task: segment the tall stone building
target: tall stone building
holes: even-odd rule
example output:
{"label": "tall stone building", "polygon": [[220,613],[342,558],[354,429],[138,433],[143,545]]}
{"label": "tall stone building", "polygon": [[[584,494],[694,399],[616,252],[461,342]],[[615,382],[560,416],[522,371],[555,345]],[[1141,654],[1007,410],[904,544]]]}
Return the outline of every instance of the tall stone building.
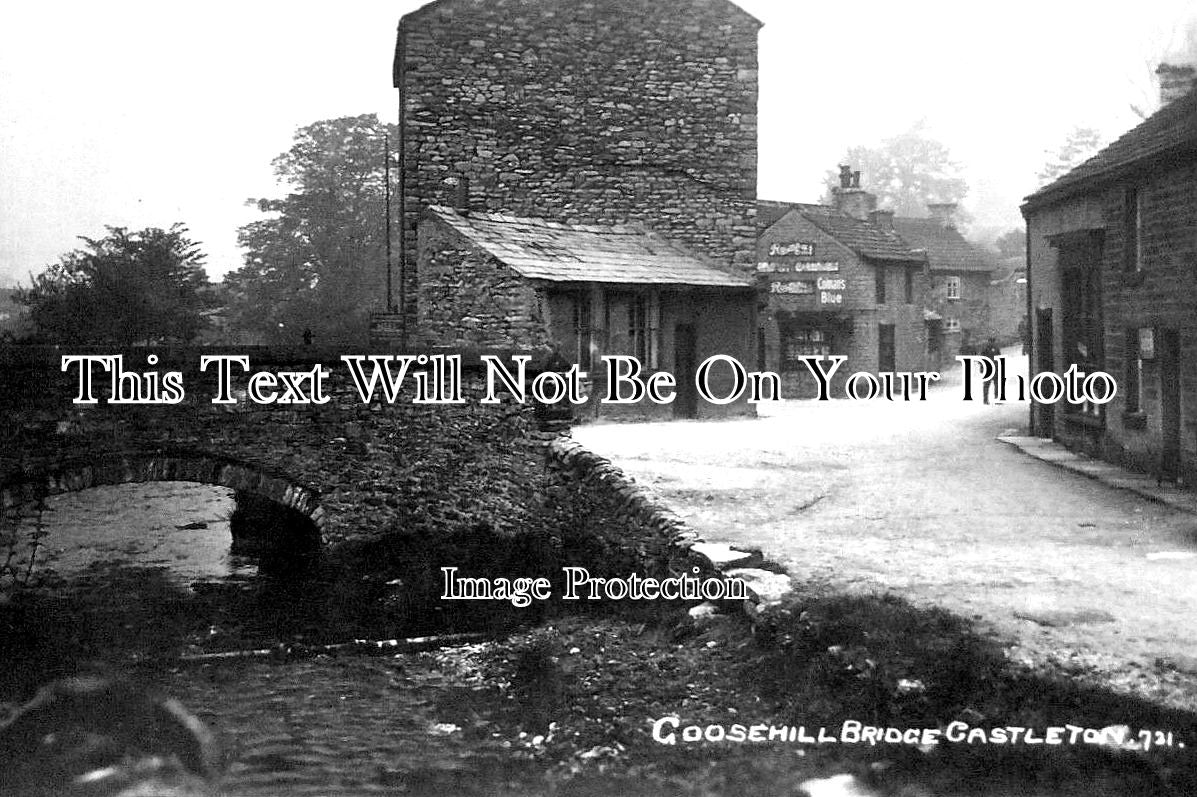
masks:
{"label": "tall stone building", "polygon": [[728,273],[750,273],[754,259],[757,146],[757,20],[727,0],[437,0],[401,18],[392,75],[400,96],[400,294],[406,319],[413,323],[418,289],[417,226],[426,208],[437,205],[572,224],[638,224],[679,243]]}

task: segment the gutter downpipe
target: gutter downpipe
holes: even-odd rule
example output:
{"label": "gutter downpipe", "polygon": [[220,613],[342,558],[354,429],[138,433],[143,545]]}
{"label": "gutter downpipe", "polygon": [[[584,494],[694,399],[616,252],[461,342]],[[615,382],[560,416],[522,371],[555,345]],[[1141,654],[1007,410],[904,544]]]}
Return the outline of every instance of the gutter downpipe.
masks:
{"label": "gutter downpipe", "polygon": [[[1026,326],[1028,340],[1024,341],[1027,345],[1028,356],[1027,371],[1028,384],[1032,377],[1037,359],[1040,334],[1033,312],[1033,291],[1031,253],[1031,222],[1025,206],[1022,211],[1026,233],[1025,238],[1025,252],[1026,296],[1025,300]],[[1036,436],[1037,427],[1036,418],[1036,404],[1033,398],[1029,405],[1029,432],[1030,436]]]}
{"label": "gutter downpipe", "polygon": [[401,350],[407,351],[409,334],[408,323],[407,290],[408,254],[406,224],[407,219],[406,162],[406,99],[405,85],[406,63],[406,32],[403,20],[401,18],[397,31],[395,82],[398,89],[398,168],[399,172],[398,187],[398,200],[399,232],[398,236],[399,262],[398,307],[400,315],[400,338]]}

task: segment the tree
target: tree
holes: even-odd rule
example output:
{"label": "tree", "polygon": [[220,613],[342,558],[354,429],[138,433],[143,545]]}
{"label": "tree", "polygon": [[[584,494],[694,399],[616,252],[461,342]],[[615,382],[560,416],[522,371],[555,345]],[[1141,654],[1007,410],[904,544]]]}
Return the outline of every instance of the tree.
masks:
{"label": "tree", "polygon": [[1025,257],[1026,233],[1025,228],[1013,228],[1002,234],[993,242],[1001,258],[1020,257]]}
{"label": "tree", "polygon": [[189,238],[187,228],[177,223],[168,230],[152,227],[133,232],[123,227],[107,227],[108,235],[100,239],[81,238],[87,247],[64,254],[59,261],[32,278],[31,287],[17,291],[16,301],[29,307],[34,339],[63,344],[112,344],[125,347],[138,343],[192,340],[207,324],[203,313],[208,303],[205,292],[208,282],[199,245]]}
{"label": "tree", "polygon": [[1065,141],[1054,154],[1049,151],[1044,151],[1049,160],[1037,175],[1040,187],[1047,185],[1068,172],[1097,152],[1103,145],[1101,134],[1096,129],[1077,126],[1068,135]]}
{"label": "tree", "polygon": [[[884,140],[877,147],[855,146],[848,150],[840,162],[862,172],[861,186],[877,196],[879,208],[894,210],[897,216],[922,217],[927,215],[927,203],[960,202],[969,190],[958,165],[951,157],[948,147],[924,134],[925,123],[921,121],[906,131]],[[829,202],[833,188],[840,185],[839,170],[829,170],[825,180],[825,202]],[[956,220],[966,220],[967,216],[958,210]]]}
{"label": "tree", "polygon": [[394,126],[381,124],[374,114],[315,122],[296,131],[293,146],[272,162],[279,181],[292,190],[284,199],[249,200],[271,216],[241,227],[238,241],[246,250],[245,265],[225,278],[232,295],[230,321],[234,329],[266,342],[298,342],[306,329],[321,343],[364,342],[369,310],[385,306],[386,246],[384,138],[389,131],[394,140]]}

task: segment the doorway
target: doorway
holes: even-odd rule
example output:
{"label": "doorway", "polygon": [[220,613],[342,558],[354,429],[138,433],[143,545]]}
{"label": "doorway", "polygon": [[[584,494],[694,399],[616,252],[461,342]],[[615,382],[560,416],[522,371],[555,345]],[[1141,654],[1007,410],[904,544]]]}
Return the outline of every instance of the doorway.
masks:
{"label": "doorway", "polygon": [[680,324],[675,327],[674,335],[676,390],[674,409],[675,418],[697,418],[697,393],[695,385],[696,353],[696,332],[693,324]]}
{"label": "doorway", "polygon": [[1178,330],[1164,328],[1161,332],[1161,345],[1159,366],[1161,399],[1161,445],[1160,478],[1173,481],[1179,476],[1181,418],[1180,373],[1180,343]]}
{"label": "doorway", "polygon": [[[1041,308],[1036,310],[1034,331],[1037,344],[1035,348],[1036,355],[1034,371],[1037,373],[1054,371],[1053,322],[1053,312],[1051,308]],[[1054,403],[1036,403],[1038,424],[1032,431],[1041,437],[1054,438]]]}
{"label": "doorway", "polygon": [[893,324],[878,324],[879,337],[878,362],[878,371],[883,372],[892,372],[896,370],[895,333],[895,328]]}

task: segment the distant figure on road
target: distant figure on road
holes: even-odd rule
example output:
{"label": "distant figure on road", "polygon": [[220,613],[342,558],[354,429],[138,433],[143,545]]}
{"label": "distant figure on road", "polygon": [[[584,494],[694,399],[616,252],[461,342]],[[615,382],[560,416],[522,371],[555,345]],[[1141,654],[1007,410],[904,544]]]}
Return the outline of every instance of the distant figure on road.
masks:
{"label": "distant figure on road", "polygon": [[995,358],[1000,356],[1001,352],[996,343],[995,338],[991,336],[987,340],[985,346],[980,350],[980,355],[988,359],[992,362],[995,376],[985,380],[983,388],[983,400],[985,404],[990,404],[990,392],[995,388],[997,380],[997,364]]}
{"label": "distant figure on road", "polygon": [[313,339],[313,334],[310,328],[305,328],[302,334],[303,342],[305,346],[311,346]]}

